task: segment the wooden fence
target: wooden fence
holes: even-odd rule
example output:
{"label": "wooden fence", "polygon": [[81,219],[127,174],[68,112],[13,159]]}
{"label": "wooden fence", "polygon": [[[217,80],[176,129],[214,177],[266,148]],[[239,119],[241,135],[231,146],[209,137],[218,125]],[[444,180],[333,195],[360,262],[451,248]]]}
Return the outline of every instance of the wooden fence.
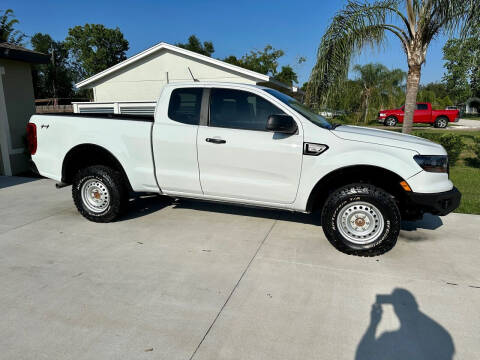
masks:
{"label": "wooden fence", "polygon": [[36,112],[37,114],[48,113],[73,113],[73,106],[71,105],[40,105],[36,106]]}

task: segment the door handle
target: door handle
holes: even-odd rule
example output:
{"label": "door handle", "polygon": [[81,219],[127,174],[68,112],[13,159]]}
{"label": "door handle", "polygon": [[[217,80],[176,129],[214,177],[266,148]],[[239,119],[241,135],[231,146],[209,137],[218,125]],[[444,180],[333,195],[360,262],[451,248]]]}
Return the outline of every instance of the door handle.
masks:
{"label": "door handle", "polygon": [[211,143],[218,144],[222,144],[226,143],[226,140],[218,138],[206,138],[206,141]]}

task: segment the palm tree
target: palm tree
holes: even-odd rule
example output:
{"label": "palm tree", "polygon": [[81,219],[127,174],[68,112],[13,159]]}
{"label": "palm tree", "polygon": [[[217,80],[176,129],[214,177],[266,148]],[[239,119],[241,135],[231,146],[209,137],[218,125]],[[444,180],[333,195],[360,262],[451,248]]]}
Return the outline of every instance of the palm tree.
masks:
{"label": "palm tree", "polygon": [[[19,21],[15,18],[14,13],[12,9],[6,9],[0,16],[0,42],[7,42],[12,43],[18,45],[22,45],[25,37],[23,33],[19,31],[14,29],[14,27]],[[3,12],[0,9],[0,13]]]}
{"label": "palm tree", "polygon": [[[341,85],[342,81],[346,79],[351,58],[366,46],[379,46],[385,42],[387,32],[394,34],[400,41],[407,58],[408,69],[407,86],[405,104],[405,118],[403,128],[403,133],[411,133],[413,116],[421,73],[421,67],[425,61],[428,47],[433,38],[443,32],[451,34],[459,32],[461,37],[465,37],[469,35],[478,36],[480,21],[480,7],[477,0],[379,0],[371,2],[365,2],[349,0],[346,6],[336,14],[323,37],[317,53],[317,61],[312,71],[307,90],[307,101],[314,103],[322,102]],[[401,3],[405,3],[405,8],[401,7]]]}
{"label": "palm tree", "polygon": [[367,123],[370,103],[371,98],[374,97],[381,101],[385,99],[390,103],[391,102],[391,98],[404,80],[406,75],[402,70],[398,69],[390,70],[385,66],[381,64],[375,64],[371,63],[364,65],[355,65],[353,68],[354,72],[358,73],[360,82],[363,89],[362,94],[364,113],[364,123]]}

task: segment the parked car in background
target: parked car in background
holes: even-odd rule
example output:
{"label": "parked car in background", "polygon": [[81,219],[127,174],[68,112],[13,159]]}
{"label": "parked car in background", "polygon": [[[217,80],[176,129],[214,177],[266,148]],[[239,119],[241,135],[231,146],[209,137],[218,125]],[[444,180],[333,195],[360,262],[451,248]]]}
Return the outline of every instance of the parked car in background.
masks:
{"label": "parked car in background", "polygon": [[[437,128],[446,128],[449,122],[458,122],[459,118],[459,110],[432,110],[432,107],[430,103],[417,103],[413,121],[415,123],[422,123],[431,124]],[[404,105],[400,109],[382,110],[378,114],[378,121],[386,126],[394,126],[398,123],[403,123],[404,117]]]}
{"label": "parked car in background", "polygon": [[324,234],[338,250],[352,255],[367,256],[382,254],[394,246],[400,231],[401,219],[420,219],[424,212],[445,215],[457,208],[460,201],[460,194],[449,178],[447,153],[442,146],[424,139],[388,131],[360,127],[333,125],[297,100],[270,88],[244,84],[191,82],[165,85],[157,104],[155,114],[140,116],[111,114],[33,115],[28,126],[28,143],[32,158],[40,174],[58,181],[59,188],[71,184],[74,203],[83,217],[96,222],[112,222],[127,208],[131,191],[156,193],[177,198],[190,198],[308,213],[319,209]]}
{"label": "parked car in background", "polygon": [[444,109],[447,110],[459,110],[458,107],[454,106],[448,106]]}
{"label": "parked car in background", "polygon": [[332,118],[333,116],[333,112],[330,110],[323,110],[319,112],[319,116],[320,115],[326,118]]}

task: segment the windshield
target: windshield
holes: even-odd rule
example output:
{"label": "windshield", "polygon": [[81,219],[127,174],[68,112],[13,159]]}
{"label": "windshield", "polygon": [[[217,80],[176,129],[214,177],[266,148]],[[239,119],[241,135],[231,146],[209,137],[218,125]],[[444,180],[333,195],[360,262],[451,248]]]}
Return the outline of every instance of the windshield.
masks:
{"label": "windshield", "polygon": [[266,92],[272,95],[290,107],[316,125],[326,129],[333,129],[332,125],[323,117],[315,112],[305,105],[304,105],[295,99],[276,90],[272,89],[262,89]]}

